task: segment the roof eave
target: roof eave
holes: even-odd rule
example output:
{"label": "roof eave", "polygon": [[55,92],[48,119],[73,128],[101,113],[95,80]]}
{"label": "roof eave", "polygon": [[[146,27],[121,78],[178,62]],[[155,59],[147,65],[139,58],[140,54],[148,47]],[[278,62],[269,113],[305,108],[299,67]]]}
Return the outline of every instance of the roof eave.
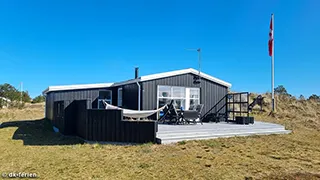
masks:
{"label": "roof eave", "polygon": [[42,95],[46,95],[49,91],[49,89],[50,85],[49,87],[45,89],[42,93]]}
{"label": "roof eave", "polygon": [[141,82],[141,78],[140,77],[137,79],[133,79],[129,80],[116,83],[113,84],[112,87],[122,86],[123,85],[132,84],[137,82]]}
{"label": "roof eave", "polygon": [[[225,86],[229,88],[231,88],[232,84],[228,82],[222,80],[209,75],[202,72],[200,72],[200,76],[207,79],[212,81],[218,84]],[[195,75],[199,74],[199,71],[197,71],[194,69],[190,69],[190,73],[195,74]]]}
{"label": "roof eave", "polygon": [[[119,86],[130,84],[138,82],[143,82],[147,81],[152,80],[169,77],[179,75],[191,73],[192,74],[198,75],[199,73],[199,71],[195,70],[196,69],[188,68],[190,69],[186,69],[173,71],[161,73],[149,75],[139,77],[139,79],[132,79],[127,81],[123,81],[118,83],[114,83],[112,86],[114,87]],[[202,72],[200,72],[200,75],[202,77],[216,83],[226,87],[230,89],[232,85],[229,83],[214,77],[209,75]]]}
{"label": "roof eave", "polygon": [[57,91],[61,91],[74,90],[87,89],[91,89],[106,88],[110,87],[114,84],[112,83],[102,83],[100,84],[91,84],[75,85],[58,86],[50,86],[46,89],[43,91],[43,95],[44,95],[50,92]]}

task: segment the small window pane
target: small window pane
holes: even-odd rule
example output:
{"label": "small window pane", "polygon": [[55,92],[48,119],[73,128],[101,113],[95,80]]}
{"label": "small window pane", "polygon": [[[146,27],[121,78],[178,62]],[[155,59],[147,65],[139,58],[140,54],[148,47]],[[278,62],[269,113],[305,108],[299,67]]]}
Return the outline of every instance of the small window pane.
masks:
{"label": "small window pane", "polygon": [[184,110],[185,108],[185,100],[183,99],[175,99],[173,103],[173,105],[176,109],[180,109],[182,107]]}
{"label": "small window pane", "polygon": [[111,91],[99,91],[99,99],[111,99]]}
{"label": "small window pane", "polygon": [[163,107],[165,104],[169,104],[171,101],[171,99],[163,98],[159,98],[159,107]]}
{"label": "small window pane", "polygon": [[100,109],[104,109],[105,107],[104,103],[102,102],[104,101],[99,101],[99,105],[98,108]]}
{"label": "small window pane", "polygon": [[191,88],[190,91],[190,98],[199,98],[200,94],[200,93],[199,89],[195,88]]}
{"label": "small window pane", "polygon": [[123,92],[121,87],[120,89],[119,87],[118,92],[118,106],[122,106],[122,101],[123,93],[121,92]]}
{"label": "small window pane", "polygon": [[172,97],[178,97],[185,98],[185,88],[183,87],[172,87],[173,92]]}
{"label": "small window pane", "polygon": [[[99,100],[98,103],[98,108],[101,109],[105,109],[105,103],[104,105],[103,100]],[[111,104],[111,101],[109,100],[105,100],[106,103]]]}
{"label": "small window pane", "polygon": [[190,107],[193,106],[195,106],[199,104],[199,100],[197,99],[190,99]]}
{"label": "small window pane", "polygon": [[169,86],[159,86],[159,92],[158,97],[171,97],[171,87]]}

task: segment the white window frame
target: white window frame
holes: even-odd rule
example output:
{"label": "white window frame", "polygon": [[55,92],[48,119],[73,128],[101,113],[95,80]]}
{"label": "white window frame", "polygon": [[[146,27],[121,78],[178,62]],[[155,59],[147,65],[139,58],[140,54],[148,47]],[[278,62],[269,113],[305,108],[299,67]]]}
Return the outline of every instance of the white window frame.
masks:
{"label": "white window frame", "polygon": [[[178,86],[162,85],[158,85],[157,88],[157,108],[159,108],[159,99],[181,99],[185,100],[185,110],[188,110],[190,106],[190,101],[191,99],[198,100],[200,105],[201,103],[201,89],[197,87],[192,87]],[[173,87],[185,88],[185,96],[184,98],[180,97],[172,97],[173,95]],[[166,86],[170,87],[170,97],[160,97],[159,94],[159,90],[160,86]],[[190,98],[190,90],[193,89],[198,89],[199,93],[199,97],[197,98]],[[158,112],[158,116],[159,118],[159,114]]]}
{"label": "white window frame", "polygon": [[[104,100],[108,102],[109,101],[111,105],[112,103],[112,90],[99,90],[98,94],[98,102],[96,103],[98,103],[97,107],[98,109],[102,109],[105,107],[100,107],[100,102]],[[110,99],[99,99],[100,98],[99,95],[100,97],[100,92],[102,92],[103,91],[109,91],[110,93]]]}
{"label": "white window frame", "polygon": [[[186,101],[186,108],[188,108],[189,110],[190,106],[190,100],[198,100],[200,105],[201,103],[201,97],[200,99],[201,92],[200,88],[193,87],[187,88],[186,89],[187,93],[186,91],[186,98],[187,96]],[[190,95],[191,94],[190,91],[191,89],[195,89],[198,90],[199,93],[198,98],[191,98]]]}
{"label": "white window frame", "polygon": [[[178,86],[159,85],[157,87],[157,106],[159,109],[159,99],[184,99],[186,101],[185,106],[186,106],[185,109],[189,109],[190,105],[190,101],[191,99],[198,100],[200,105],[201,103],[201,92],[200,88],[196,87],[192,87]],[[159,97],[159,90],[160,86],[166,86],[170,87],[170,95],[171,97]],[[185,90],[185,96],[184,98],[180,97],[172,97],[173,94],[173,87],[175,87],[184,88]],[[197,89],[199,92],[199,97],[197,98],[191,98],[190,95],[190,90],[192,89]]]}
{"label": "white window frame", "polygon": [[190,88],[186,88],[186,108],[189,109],[190,105],[190,97],[189,99],[190,95]]}
{"label": "white window frame", "polygon": [[[157,106],[159,109],[159,99],[171,99],[169,100],[181,99],[186,101],[186,87],[182,86],[178,86],[162,85],[158,85],[157,88]],[[170,97],[159,97],[159,90],[160,86],[165,86],[170,87]],[[184,88],[185,93],[185,97],[173,97],[173,89],[174,87],[183,88]]]}
{"label": "white window frame", "polygon": [[[117,106],[122,107],[123,105],[123,88],[118,88],[117,104]],[[120,96],[120,90],[121,92],[121,99]]]}

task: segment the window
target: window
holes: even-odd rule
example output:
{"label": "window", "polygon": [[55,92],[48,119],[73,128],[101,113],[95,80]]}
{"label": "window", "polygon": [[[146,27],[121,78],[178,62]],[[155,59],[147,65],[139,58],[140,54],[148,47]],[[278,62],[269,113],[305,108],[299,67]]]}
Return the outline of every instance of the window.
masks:
{"label": "window", "polygon": [[56,101],[55,103],[54,101],[55,116],[58,117],[62,117],[64,114],[64,101]]}
{"label": "window", "polygon": [[172,97],[177,98],[185,98],[186,91],[184,87],[172,87]]}
{"label": "window", "polygon": [[117,104],[120,108],[122,106],[122,102],[123,92],[122,88],[118,88],[118,104]]}
{"label": "window", "polygon": [[178,108],[188,109],[194,107],[199,104],[200,104],[200,89],[198,88],[192,88],[173,86],[158,86],[158,107],[161,107],[165,105],[165,104],[169,104],[171,100],[174,100],[173,104],[175,108],[180,109]]}
{"label": "window", "polygon": [[158,89],[158,97],[161,98],[170,98],[171,96],[171,87],[169,86],[159,86]]}
{"label": "window", "polygon": [[190,93],[189,94],[189,107],[193,106],[194,107],[199,104],[200,104],[200,92],[199,88],[189,88],[187,90],[189,89]]}
{"label": "window", "polygon": [[170,103],[171,100],[174,100],[173,104],[175,108],[179,109],[180,108],[182,107],[184,110],[186,106],[186,88],[184,87],[163,86],[158,86],[158,106],[161,107],[165,105],[166,104]]}
{"label": "window", "polygon": [[102,90],[104,91],[99,91],[98,104],[98,109],[102,109],[106,106],[103,103],[103,99],[106,103],[111,104],[112,104],[112,91],[108,90]]}

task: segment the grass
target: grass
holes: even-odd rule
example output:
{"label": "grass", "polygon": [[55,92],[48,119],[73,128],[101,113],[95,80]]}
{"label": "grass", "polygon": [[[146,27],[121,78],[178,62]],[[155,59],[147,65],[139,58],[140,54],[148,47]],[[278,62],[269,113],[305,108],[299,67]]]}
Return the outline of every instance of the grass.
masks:
{"label": "grass", "polygon": [[320,104],[315,102],[302,102],[290,99],[282,100],[282,104],[278,104],[278,110],[273,117],[267,116],[268,108],[265,112],[253,114],[264,121],[282,123],[294,131],[290,135],[279,135],[240,137],[195,141],[183,141],[169,145],[156,145],[149,143],[141,145],[116,145],[86,144],[80,139],[73,137],[66,137],[53,132],[49,121],[43,120],[43,106],[29,107],[22,109],[0,110],[0,122],[3,122],[0,129],[0,172],[20,172],[37,173],[40,179],[319,179],[320,161],[320,117]]}

